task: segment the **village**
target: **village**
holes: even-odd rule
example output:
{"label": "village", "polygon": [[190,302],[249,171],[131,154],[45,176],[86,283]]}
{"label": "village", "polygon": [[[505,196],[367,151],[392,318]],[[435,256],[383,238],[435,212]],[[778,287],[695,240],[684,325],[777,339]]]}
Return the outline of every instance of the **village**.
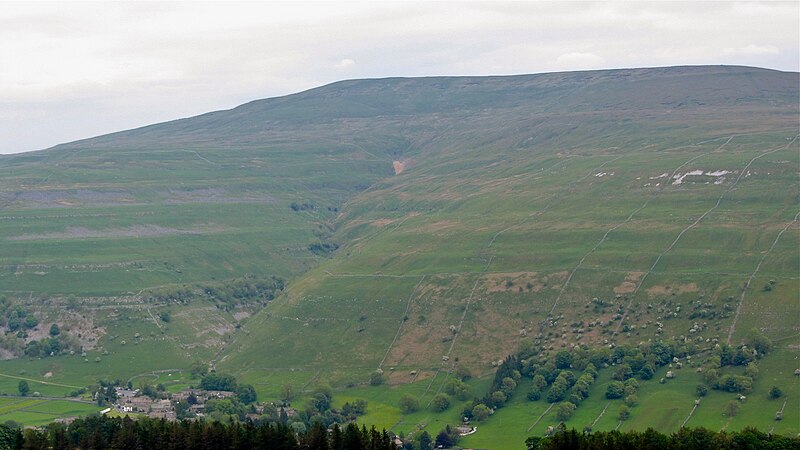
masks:
{"label": "village", "polygon": [[[143,394],[139,389],[130,389],[122,387],[115,387],[116,401],[113,405],[113,409],[122,414],[132,414],[145,415],[152,419],[164,419],[170,421],[175,421],[186,418],[200,418],[205,417],[207,401],[214,399],[231,399],[236,397],[235,391],[208,390],[189,388],[176,393],[161,393],[161,398],[152,398]],[[252,405],[251,412],[245,414],[246,419],[255,420],[260,419],[263,413],[266,405],[260,403]],[[278,415],[284,415],[289,418],[295,417],[299,414],[296,409],[286,406],[276,406]],[[179,413],[180,405],[188,405],[183,414]],[[106,409],[109,413],[112,408]]]}
{"label": "village", "polygon": [[[152,398],[141,391],[142,390],[115,386],[116,401],[112,407],[107,408],[100,412],[105,415],[115,410],[118,414],[128,414],[145,416],[151,419],[162,419],[172,422],[184,419],[200,419],[206,417],[206,404],[210,400],[234,399],[237,393],[231,391],[188,388],[175,393],[160,392],[160,398]],[[251,406],[251,411],[245,414],[245,419],[255,421],[262,420],[266,410],[289,420],[298,418],[299,414],[297,409],[284,405],[256,403]],[[477,427],[469,425],[469,420],[464,417],[464,423],[454,428],[455,433],[462,437],[473,434],[477,431]],[[392,441],[397,448],[404,448],[405,441],[398,436],[392,434]]]}

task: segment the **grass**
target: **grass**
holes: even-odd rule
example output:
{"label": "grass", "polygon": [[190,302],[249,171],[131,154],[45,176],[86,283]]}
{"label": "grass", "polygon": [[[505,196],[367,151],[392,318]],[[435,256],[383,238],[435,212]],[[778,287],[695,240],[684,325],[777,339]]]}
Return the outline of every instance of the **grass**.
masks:
{"label": "grass", "polygon": [[[13,421],[28,426],[38,426],[48,424],[59,418],[64,418],[82,416],[98,413],[101,408],[90,403],[79,402],[68,400],[58,400],[36,399],[23,400],[19,399],[1,399],[0,404],[0,422]],[[12,400],[6,404],[5,400]]]}
{"label": "grass", "polygon": [[[371,80],[348,82],[285,98],[248,104],[236,109],[66,145],[47,151],[0,158],[0,293],[37,311],[44,328],[56,321],[82,337],[88,355],[0,361],[0,373],[73,386],[85,386],[103,378],[165,383],[171,391],[192,383],[183,372],[193,360],[209,363],[254,385],[262,399],[276,398],[286,383],[306,391],[323,381],[337,388],[337,401],[364,395],[372,406],[365,420],[406,432],[459,419],[453,413],[400,415],[395,401],[406,392],[430,400],[456,362],[486,379],[494,362],[515,351],[521,342],[541,334],[550,354],[578,343],[598,345],[680,339],[699,321],[707,322],[702,338],[739,341],[746,331],[757,327],[784,346],[797,333],[799,256],[796,226],[798,143],[794,140],[798,115],[796,75],[741,68],[677,68],[660,71],[606,72],[480,79]],[[286,277],[287,292],[267,306],[223,311],[201,300],[187,305],[145,303],[142,291],[238,278],[247,275]],[[654,425],[675,431],[691,409],[697,375],[684,374],[665,385],[646,385],[624,429]],[[526,429],[548,406],[516,397],[466,442],[483,447],[493,437],[522,443]],[[728,398],[713,392],[689,421],[736,428],[749,419],[766,428],[774,425],[751,416],[759,408],[743,405],[738,417],[721,422],[715,412]],[[570,424],[585,427],[609,404],[599,393],[579,408]],[[391,374],[393,387],[361,387],[378,366]],[[725,177],[688,176],[678,185],[668,177],[694,170],[729,170]],[[595,427],[614,429],[619,405],[614,401]],[[341,246],[327,258],[310,252],[309,245],[325,241]],[[73,388],[37,383],[42,395],[63,395]],[[539,433],[556,422],[551,410],[531,432]],[[17,381],[0,377],[0,392],[14,393]],[[392,160],[407,161],[406,171],[392,175]],[[797,429],[789,414],[775,429]],[[765,360],[767,376],[786,369]],[[291,202],[314,204],[312,209],[293,211]],[[411,382],[411,370],[432,378]],[[169,324],[156,318],[165,310],[173,317]],[[754,281],[742,298],[742,285],[752,276]],[[624,324],[612,320],[618,311],[625,315]],[[702,308],[705,318],[689,316]],[[175,378],[156,373],[171,369]],[[764,89],[754,93],[753,79]]]}

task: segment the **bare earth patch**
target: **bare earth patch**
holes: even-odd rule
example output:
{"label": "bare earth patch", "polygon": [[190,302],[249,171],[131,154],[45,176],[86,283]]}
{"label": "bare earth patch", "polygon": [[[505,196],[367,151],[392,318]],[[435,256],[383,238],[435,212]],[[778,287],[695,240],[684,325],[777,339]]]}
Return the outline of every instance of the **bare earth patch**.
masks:
{"label": "bare earth patch", "polygon": [[394,160],[393,163],[393,168],[396,176],[397,175],[401,173],[405,170],[407,163],[407,161]]}
{"label": "bare earth patch", "polygon": [[634,292],[636,288],[637,283],[644,273],[645,272],[629,272],[622,283],[614,288],[613,291],[617,294],[625,294]]}

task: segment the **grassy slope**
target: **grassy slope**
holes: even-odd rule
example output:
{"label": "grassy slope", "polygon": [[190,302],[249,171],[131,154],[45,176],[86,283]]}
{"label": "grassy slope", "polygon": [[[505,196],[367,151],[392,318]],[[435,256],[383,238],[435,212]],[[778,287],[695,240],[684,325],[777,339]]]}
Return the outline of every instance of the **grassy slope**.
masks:
{"label": "grassy slope", "polygon": [[[193,358],[219,359],[219,368],[239,373],[266,397],[274,397],[283,383],[302,385],[326,378],[337,385],[363,382],[378,365],[387,370],[393,383],[409,382],[411,369],[426,379],[411,384],[424,403],[442,387],[455,360],[479,374],[491,372],[489,362],[514,350],[522,334],[550,333],[554,351],[578,340],[571,323],[610,318],[620,304],[629,304],[628,324],[651,326],[616,338],[636,342],[654,337],[654,321],[664,321],[664,338],[686,334],[693,322],[686,313],[699,301],[728,312],[703,332],[703,337],[727,337],[742,286],[772,244],[742,306],[733,340],[753,326],[764,328],[774,339],[796,334],[798,278],[797,227],[791,224],[797,205],[797,75],[745,68],[714,67],[571,73],[519,77],[396,79],[343,82],[288,97],[255,102],[230,110],[74,143],[50,151],[0,158],[0,291],[39,304],[49,296],[42,314],[56,315],[69,293],[84,299],[78,308],[107,330],[87,363],[77,356],[0,363],[1,373],[40,376],[49,371],[64,384],[84,384],[102,376],[125,378],[152,370],[185,367]],[[200,314],[169,305],[143,305],[135,295],[141,288],[230,278],[250,273],[292,277],[288,293],[251,319],[232,337],[209,342],[197,336],[196,319],[233,324],[233,317],[192,305]],[[711,177],[690,177],[681,185],[666,184],[659,174],[697,170],[731,170],[720,185]],[[307,251],[307,245],[324,237],[335,218],[333,240],[344,245],[327,262]],[[183,316],[165,328],[149,318],[163,307]],[[579,339],[594,346],[612,335],[596,328]],[[144,225],[163,227],[161,232],[141,237],[123,236]],[[617,303],[595,313],[588,303],[594,296]],[[287,206],[293,201],[317,204],[314,212],[294,212]],[[391,160],[406,161],[406,170],[391,177]],[[777,287],[767,294],[758,289],[773,278]],[[542,328],[551,310],[559,323]],[[387,405],[385,423],[400,417]],[[680,303],[685,312],[666,320]],[[145,337],[131,346],[136,331]]]}
{"label": "grassy slope", "polygon": [[[461,140],[444,133],[433,143],[439,151],[421,156],[402,175],[385,180],[347,204],[336,235],[347,244],[333,260],[301,277],[286,295],[247,325],[258,346],[247,345],[250,339],[233,344],[236,349],[223,364],[231,368],[262,360],[268,367],[312,371],[319,378],[341,379],[344,366],[351,370],[349,382],[363,382],[380,365],[394,382],[407,382],[409,369],[436,373],[440,367],[447,371],[456,359],[479,374],[490,371],[489,362],[515,350],[524,328],[529,336],[542,332],[564,334],[551,340],[554,351],[579,340],[571,323],[610,318],[620,304],[628,306],[627,324],[650,327],[617,336],[616,341],[640,341],[686,335],[696,321],[688,317],[700,301],[720,313],[701,333],[704,339],[726,340],[741,293],[741,286],[765,259],[753,283],[746,293],[732,342],[752,327],[759,327],[774,338],[797,335],[797,227],[791,223],[797,211],[796,167],[799,165],[794,109],[769,111],[743,99],[717,99],[719,104],[677,109],[634,102],[620,93],[613,115],[549,114],[545,119],[527,111],[494,121],[490,114],[465,123],[451,131]],[[641,427],[656,423],[675,430],[692,406],[694,381],[683,387],[682,381],[666,387],[655,385],[625,426]],[[689,177],[682,185],[666,184],[662,173],[727,170],[731,172],[719,185],[714,177]],[[524,440],[526,430],[516,426],[516,434],[489,432],[482,442],[477,435],[467,444],[484,445],[502,434],[517,442]],[[420,397],[424,404],[441,389],[447,378],[444,372],[427,384]],[[614,326],[601,335],[598,329],[579,338],[592,346],[612,337]],[[498,416],[533,422],[536,411],[502,410]],[[589,301],[596,296],[616,303],[614,307],[594,313]],[[595,399],[579,409],[579,416],[599,412],[606,403]],[[618,405],[597,425],[600,428],[615,428]],[[684,412],[670,393],[677,383],[688,401]],[[779,281],[771,293],[759,291],[770,278]],[[544,318],[565,316],[555,325],[542,327]],[[449,325],[462,326],[454,345]],[[783,379],[783,387],[797,393],[796,382]],[[669,398],[675,409],[653,408]],[[664,322],[664,333],[656,336],[654,322]],[[665,88],[649,95],[680,95]],[[753,423],[771,427],[771,415]],[[795,430],[796,424],[785,421],[777,426]],[[734,428],[745,426],[747,421],[732,420]],[[760,411],[758,401],[744,410]],[[780,230],[787,230],[769,251]],[[380,396],[365,395],[384,406]],[[753,107],[759,116],[743,112]],[[762,380],[757,390],[769,389]]]}
{"label": "grassy slope", "polygon": [[[308,320],[276,324],[279,315],[319,321],[332,320],[322,332],[385,350],[352,355],[367,368],[379,365],[407,308],[409,317],[385,363],[436,366],[438,358],[450,350],[447,327],[459,323],[468,299],[470,304],[454,352],[475,369],[514,349],[521,328],[538,332],[539,322],[550,313],[568,315],[565,325],[591,316],[578,313],[592,297],[608,298],[625,291],[646,273],[642,287],[629,299],[634,308],[649,302],[689,303],[703,297],[720,307],[754,269],[778,232],[794,217],[798,190],[792,187],[798,161],[793,116],[782,107],[771,111],[760,101],[722,96],[709,105],[683,109],[662,105],[666,99],[623,95],[631,86],[609,83],[601,104],[574,93],[564,96],[564,103],[578,111],[537,115],[539,103],[518,105],[515,114],[482,116],[465,120],[434,139],[436,153],[425,149],[404,174],[380,182],[345,206],[336,237],[347,244],[331,261],[300,278],[286,296],[250,323],[254,333],[264,336],[257,347],[247,347],[229,357],[238,365],[254,360],[257,353],[274,355],[274,366],[326,360],[331,350],[304,348],[284,353],[277,348],[321,342],[317,339],[290,342],[293,330],[306,330]],[[783,298],[796,286],[796,261],[791,260],[791,246],[781,240],[770,257],[786,262],[762,276],[783,278],[784,290],[773,296]],[[680,185],[666,184],[659,174],[697,170],[730,170],[722,183],[713,185],[714,177],[692,177]],[[349,337],[348,332],[376,299],[376,292],[384,292],[364,330]],[[680,95],[672,79],[646,88],[665,97]],[[667,324],[668,333],[684,334],[692,324],[684,316]],[[635,312],[640,322],[657,320],[656,312]],[[722,320],[714,334],[722,336],[732,320]],[[763,110],[761,120],[754,120],[748,109]],[[612,104],[614,114],[594,114]],[[742,174],[749,161],[767,151],[772,152],[755,160]],[[568,286],[561,292],[564,281],[575,270]],[[595,89],[583,88],[580,93],[594,93]]]}

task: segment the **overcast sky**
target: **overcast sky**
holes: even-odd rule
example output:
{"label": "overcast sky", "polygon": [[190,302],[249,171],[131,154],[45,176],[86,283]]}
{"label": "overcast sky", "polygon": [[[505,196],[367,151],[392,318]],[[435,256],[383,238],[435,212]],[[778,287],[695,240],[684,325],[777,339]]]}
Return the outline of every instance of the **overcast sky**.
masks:
{"label": "overcast sky", "polygon": [[342,79],[396,76],[516,74],[585,69],[708,64],[750,65],[788,71],[800,71],[800,1],[783,2],[597,3],[569,2],[466,3],[462,2],[185,3],[167,2],[101,3],[0,3],[0,154],[43,149],[59,143],[221,109],[227,109],[251,100],[288,94]]}

